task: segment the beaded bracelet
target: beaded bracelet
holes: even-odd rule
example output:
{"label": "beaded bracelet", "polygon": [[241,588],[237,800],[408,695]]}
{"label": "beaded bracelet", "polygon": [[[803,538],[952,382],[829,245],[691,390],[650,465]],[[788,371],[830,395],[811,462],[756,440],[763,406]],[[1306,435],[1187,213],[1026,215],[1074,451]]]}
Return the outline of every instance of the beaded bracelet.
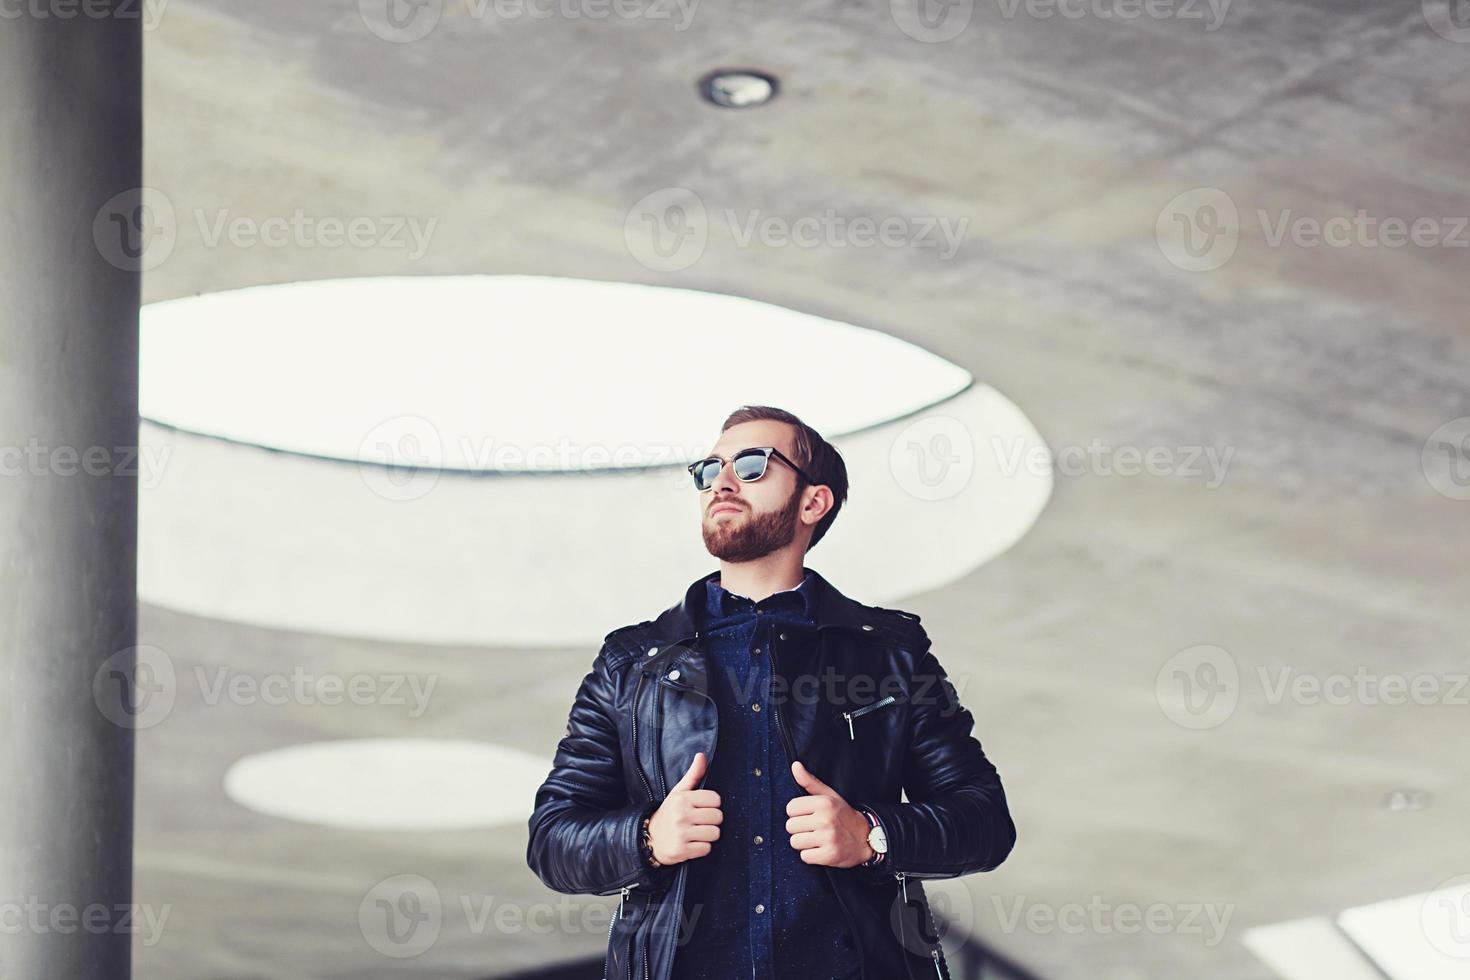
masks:
{"label": "beaded bracelet", "polygon": [[645,860],[648,865],[655,868],[662,867],[661,863],[655,857],[651,846],[650,835],[650,826],[652,814],[644,815],[642,820],[640,840],[641,849]]}

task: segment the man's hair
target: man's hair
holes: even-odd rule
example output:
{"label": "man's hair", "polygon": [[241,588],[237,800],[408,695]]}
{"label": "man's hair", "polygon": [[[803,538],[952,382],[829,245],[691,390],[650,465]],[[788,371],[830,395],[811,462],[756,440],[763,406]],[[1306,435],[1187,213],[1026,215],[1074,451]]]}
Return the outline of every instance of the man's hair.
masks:
{"label": "man's hair", "polygon": [[[847,497],[849,484],[845,463],[840,453],[815,430],[790,412],[770,406],[758,405],[745,405],[732,412],[723,423],[721,432],[741,423],[763,420],[772,420],[789,424],[794,429],[794,461],[816,481],[816,485],[827,485],[830,489],[835,503],[817,524],[807,547],[808,552],[820,541],[835,520]],[[798,488],[805,481],[797,474]]]}

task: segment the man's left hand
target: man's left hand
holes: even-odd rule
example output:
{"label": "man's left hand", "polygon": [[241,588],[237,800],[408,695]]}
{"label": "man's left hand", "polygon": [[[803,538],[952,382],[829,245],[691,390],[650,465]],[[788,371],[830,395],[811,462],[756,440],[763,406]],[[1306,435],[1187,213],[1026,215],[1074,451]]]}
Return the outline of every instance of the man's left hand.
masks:
{"label": "man's left hand", "polygon": [[798,850],[804,863],[842,868],[852,867],[871,859],[874,853],[867,841],[870,825],[866,817],[851,806],[834,790],[808,771],[798,760],[791,765],[794,780],[810,795],[795,798],[788,802],[786,827],[792,847]]}

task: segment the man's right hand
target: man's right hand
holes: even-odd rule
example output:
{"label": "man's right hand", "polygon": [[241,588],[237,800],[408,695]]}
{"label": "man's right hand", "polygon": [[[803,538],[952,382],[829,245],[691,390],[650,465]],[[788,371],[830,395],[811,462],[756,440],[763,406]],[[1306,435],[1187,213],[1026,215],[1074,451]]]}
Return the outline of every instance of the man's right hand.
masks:
{"label": "man's right hand", "polygon": [[695,788],[704,776],[707,764],[705,753],[698,751],[689,769],[672,789],[654,814],[649,825],[649,843],[657,860],[664,865],[675,864],[709,854],[714,840],[719,838],[719,825],[723,820],[719,794],[712,790]]}

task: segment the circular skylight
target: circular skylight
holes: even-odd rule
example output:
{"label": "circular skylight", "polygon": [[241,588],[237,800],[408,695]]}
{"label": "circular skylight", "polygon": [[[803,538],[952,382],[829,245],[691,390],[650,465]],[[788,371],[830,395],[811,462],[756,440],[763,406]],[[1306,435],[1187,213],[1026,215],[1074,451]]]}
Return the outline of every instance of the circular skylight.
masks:
{"label": "circular skylight", "polygon": [[548,761],[528,753],[483,742],[406,738],[364,738],[296,745],[238,759],[224,774],[224,791],[234,802],[261,813],[320,825],[352,829],[395,830],[456,829],[522,822],[529,817],[533,796],[549,770]]}
{"label": "circular skylight", "polygon": [[706,453],[725,415],[745,402],[789,406],[830,438],[900,417],[949,398],[972,383],[969,373],[954,364],[888,334],[739,297],[666,287],[537,276],[453,276],[326,280],[257,287],[149,304],[142,311],[141,415],[174,428],[312,456],[358,461],[376,459],[382,443],[412,438],[414,462],[448,469],[510,471],[600,470],[685,462]]}

